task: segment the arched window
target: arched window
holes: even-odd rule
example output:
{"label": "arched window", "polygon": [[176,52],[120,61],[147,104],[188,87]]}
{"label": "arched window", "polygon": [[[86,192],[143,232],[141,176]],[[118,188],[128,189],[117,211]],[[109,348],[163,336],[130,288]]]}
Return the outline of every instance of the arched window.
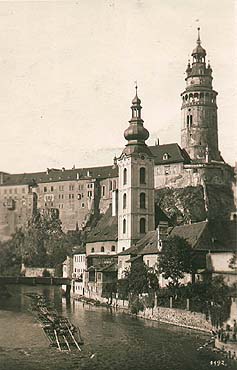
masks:
{"label": "arched window", "polygon": [[125,168],[123,172],[123,184],[126,185],[127,183],[127,169]]}
{"label": "arched window", "polygon": [[127,203],[126,205],[127,201],[127,197],[126,194],[127,193],[123,194],[123,209],[126,209]]}
{"label": "arched window", "polygon": [[101,252],[104,252],[104,246],[101,247]]}
{"label": "arched window", "polygon": [[140,233],[143,234],[146,232],[146,219],[145,218],[141,218],[140,221]]}
{"label": "arched window", "polygon": [[123,234],[127,233],[126,232],[126,219],[123,219]]}
{"label": "arched window", "polygon": [[94,253],[95,249],[94,251],[94,247],[92,248],[91,249],[91,253]]}
{"label": "arched window", "polygon": [[140,208],[144,209],[145,207],[146,209],[146,194],[144,193],[140,193]]}
{"label": "arched window", "polygon": [[111,251],[114,252],[115,252],[115,246],[113,244],[111,247]]}
{"label": "arched window", "polygon": [[146,182],[146,169],[143,167],[141,167],[140,170],[140,184],[145,184]]}

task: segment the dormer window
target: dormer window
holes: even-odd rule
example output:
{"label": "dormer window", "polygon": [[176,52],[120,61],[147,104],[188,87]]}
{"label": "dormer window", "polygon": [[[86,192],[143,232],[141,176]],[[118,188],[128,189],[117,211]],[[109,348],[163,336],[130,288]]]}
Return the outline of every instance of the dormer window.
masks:
{"label": "dormer window", "polygon": [[169,158],[169,154],[168,153],[164,153],[163,158],[163,160],[168,160]]}

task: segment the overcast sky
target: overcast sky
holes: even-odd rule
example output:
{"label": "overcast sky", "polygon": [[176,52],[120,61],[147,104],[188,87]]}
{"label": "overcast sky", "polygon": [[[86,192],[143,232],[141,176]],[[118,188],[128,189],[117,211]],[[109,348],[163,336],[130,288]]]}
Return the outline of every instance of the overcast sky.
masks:
{"label": "overcast sky", "polygon": [[201,39],[213,69],[213,87],[218,93],[219,146],[224,159],[232,165],[237,157],[236,102],[236,41],[235,2],[231,0],[220,1],[214,0],[81,0],[72,2],[68,1],[26,2],[0,2],[0,170],[12,173],[44,170],[48,167],[82,167],[111,164],[114,153],[118,155],[125,144],[123,133],[128,125],[131,101],[134,96],[134,81],[138,80],[138,93],[142,101],[144,125],[150,132],[149,144],[153,144],[158,136],[161,144],[175,142],[180,143],[180,113],[181,101],[180,94],[185,88],[185,71],[188,59],[196,43],[197,27],[201,26]]}

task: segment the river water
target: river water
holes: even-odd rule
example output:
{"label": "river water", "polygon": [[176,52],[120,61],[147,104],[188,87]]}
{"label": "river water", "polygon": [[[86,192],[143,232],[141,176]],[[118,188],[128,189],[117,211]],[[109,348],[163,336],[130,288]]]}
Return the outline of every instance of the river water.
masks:
{"label": "river water", "polygon": [[[8,287],[12,297],[6,299],[0,298],[0,370],[124,370],[208,370],[216,367],[234,370],[234,362],[225,359],[207,347],[201,348],[210,338],[204,333],[146,320],[134,318],[120,312],[116,312],[106,308],[92,306],[73,300],[67,302],[61,295],[60,287],[34,287],[14,285]],[[61,352],[48,346],[48,342],[39,324],[29,310],[31,300],[24,294],[28,292],[38,292],[47,295],[54,303],[58,311],[69,318],[75,325],[79,326],[85,343],[82,348],[82,352],[77,351],[69,352]],[[217,361],[222,359],[222,363]]]}

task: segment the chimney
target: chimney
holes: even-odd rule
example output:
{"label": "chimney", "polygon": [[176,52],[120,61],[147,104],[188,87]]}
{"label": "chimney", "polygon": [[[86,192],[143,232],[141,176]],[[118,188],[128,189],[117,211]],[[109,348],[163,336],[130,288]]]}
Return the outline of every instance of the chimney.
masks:
{"label": "chimney", "polygon": [[48,167],[46,170],[46,174],[48,175],[50,170]]}
{"label": "chimney", "polygon": [[80,175],[81,174],[77,173],[76,178],[78,181],[80,179]]}
{"label": "chimney", "polygon": [[91,175],[90,170],[87,170],[87,177],[90,177]]}
{"label": "chimney", "polygon": [[157,247],[159,251],[161,251],[164,239],[165,241],[168,235],[168,222],[166,221],[160,221],[157,227]]}
{"label": "chimney", "polygon": [[62,166],[62,172],[66,171],[65,170],[64,166],[63,168]]}
{"label": "chimney", "polygon": [[118,190],[113,190],[112,193],[112,216],[116,216],[117,215],[118,205]]}

